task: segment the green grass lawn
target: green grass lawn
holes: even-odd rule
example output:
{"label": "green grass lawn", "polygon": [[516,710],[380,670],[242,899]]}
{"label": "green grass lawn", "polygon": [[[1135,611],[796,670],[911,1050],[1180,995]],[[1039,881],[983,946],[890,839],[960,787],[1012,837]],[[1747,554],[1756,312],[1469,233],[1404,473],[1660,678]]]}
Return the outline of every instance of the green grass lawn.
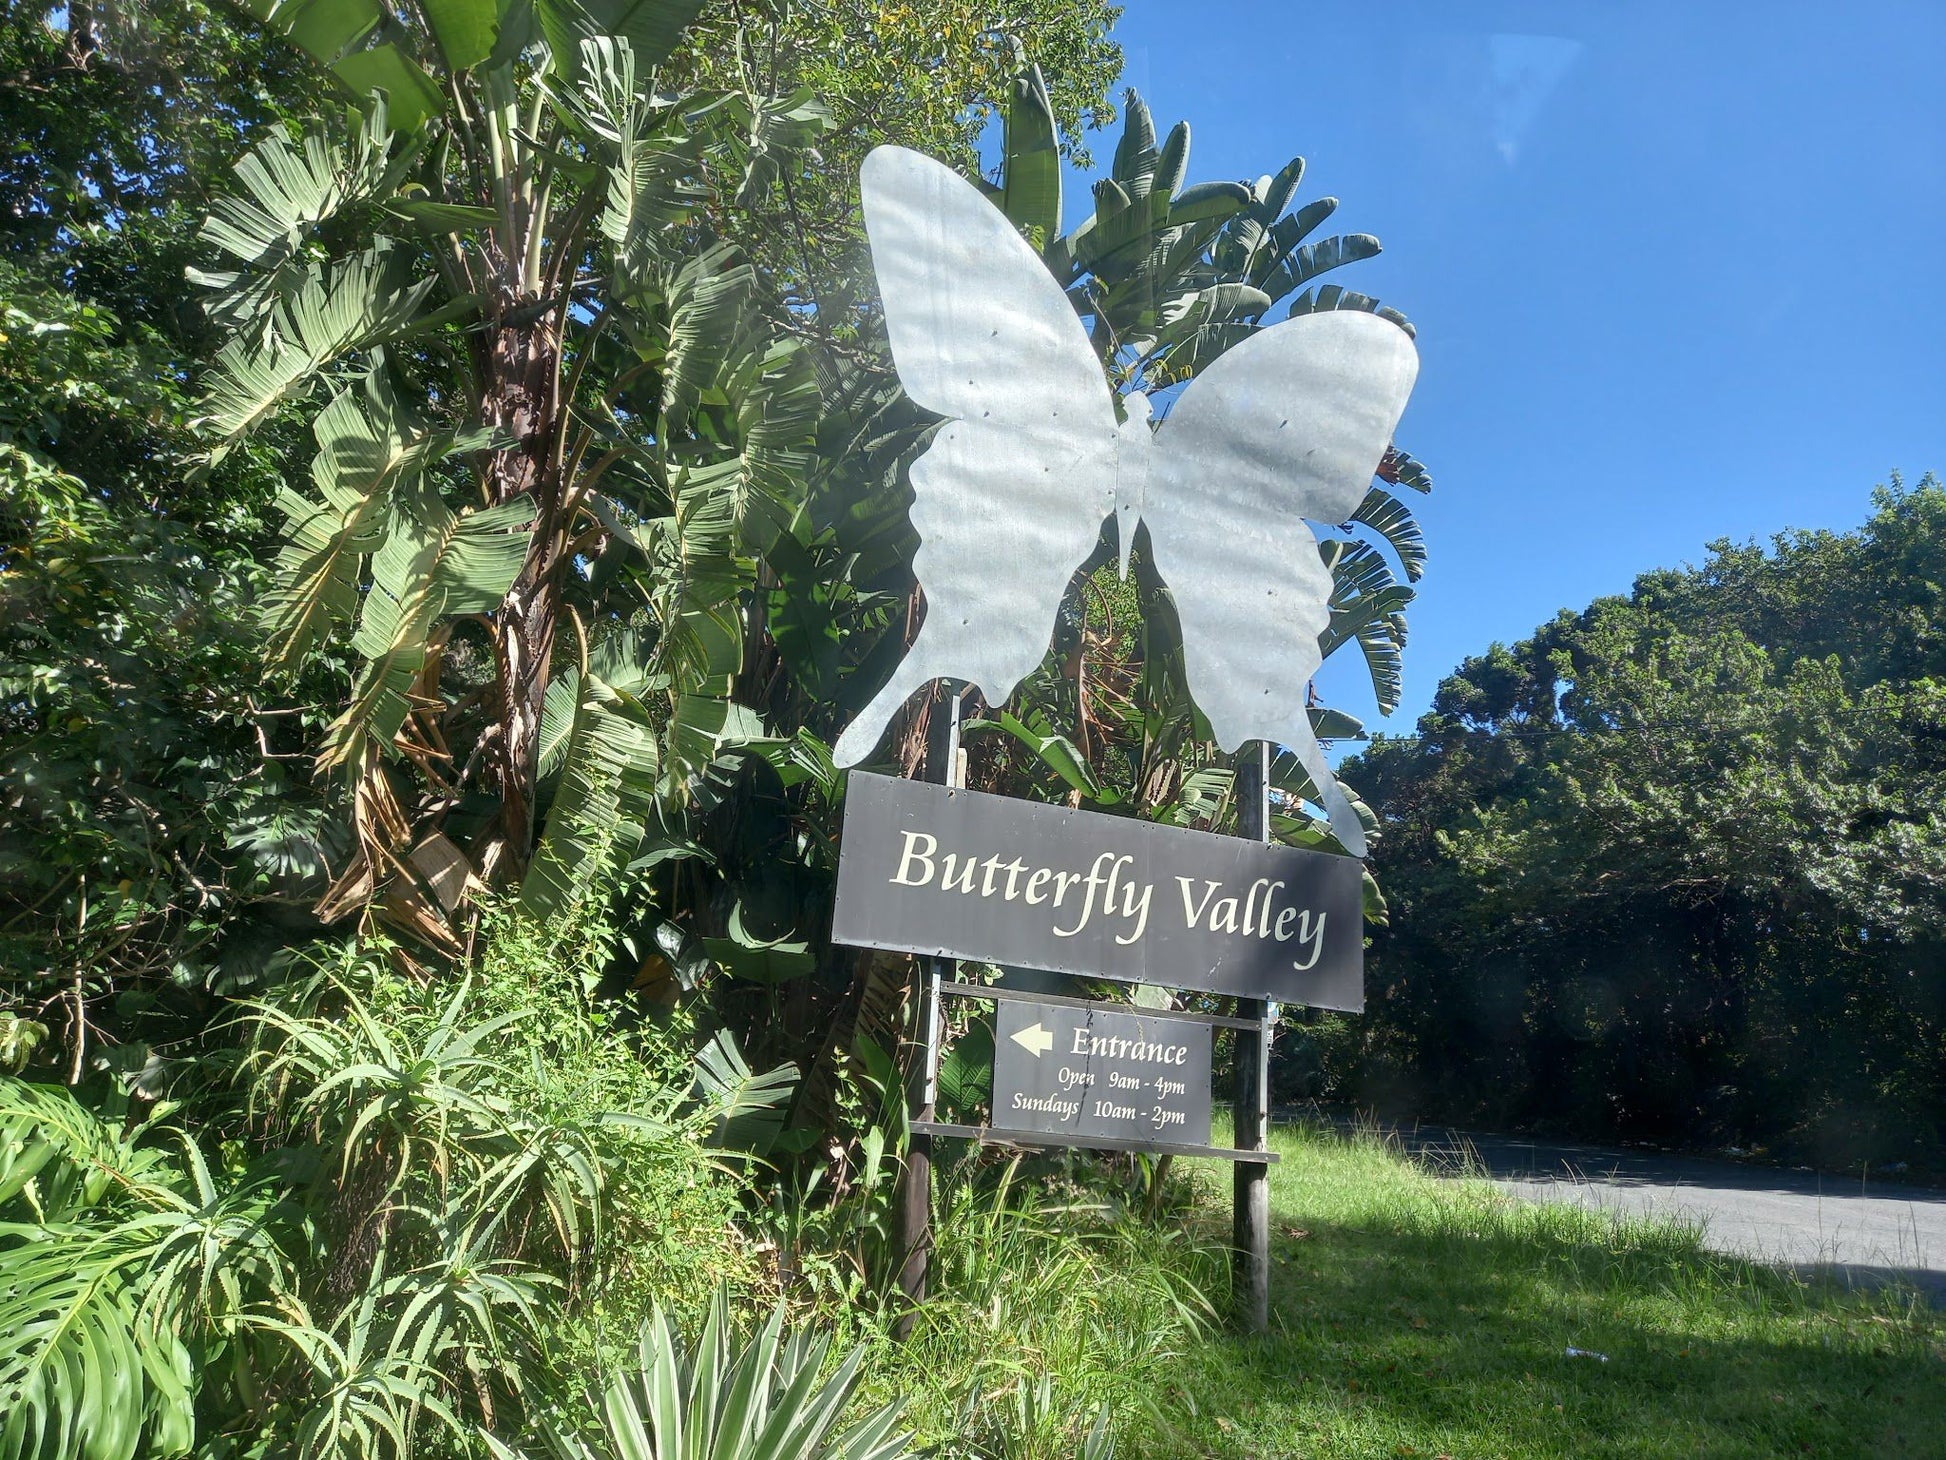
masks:
{"label": "green grass lawn", "polygon": [[[1255,1340],[1230,1335],[1201,1296],[1226,1297],[1229,1166],[1196,1162],[1180,1224],[1008,1210],[1004,1201],[965,1197],[940,1213],[932,1299],[909,1343],[877,1342],[867,1389],[904,1398],[922,1440],[943,1456],[998,1455],[1010,1460],[1075,1460],[1090,1420],[1107,1408],[1122,1460],[1293,1460],[1297,1457],[1772,1457],[1946,1457],[1946,1316],[1899,1292],[1849,1293],[1709,1253],[1686,1228],[1516,1201],[1484,1182],[1435,1178],[1377,1139],[1300,1125],[1274,1131],[1272,1334]],[[1608,1358],[1569,1357],[1570,1346]]]}
{"label": "green grass lawn", "polygon": [[[1703,1251],[1693,1230],[1514,1200],[1483,1182],[1455,1182],[1430,1176],[1375,1139],[1288,1126],[1273,1133],[1283,1161],[1272,1169],[1272,1335],[1256,1341],[1213,1335],[1184,1353],[1141,1423],[1124,1423],[1125,1451],[1158,1456],[1279,1457],[1635,1457],[1946,1456],[1946,1317],[1905,1294],[1849,1294]],[[1209,1208],[1223,1210],[1228,1170],[1198,1172]],[[1607,1360],[1568,1356],[1569,1347],[1607,1355]]]}

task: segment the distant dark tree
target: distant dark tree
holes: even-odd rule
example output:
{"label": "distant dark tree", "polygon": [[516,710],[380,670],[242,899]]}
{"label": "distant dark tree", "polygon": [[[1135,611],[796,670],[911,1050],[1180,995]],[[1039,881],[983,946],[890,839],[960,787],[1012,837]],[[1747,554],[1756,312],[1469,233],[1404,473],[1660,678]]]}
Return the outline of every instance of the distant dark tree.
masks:
{"label": "distant dark tree", "polygon": [[1702,566],[1644,574],[1631,593],[1561,616],[1512,648],[1496,645],[1443,682],[1414,739],[1379,739],[1350,768],[1386,833],[1376,861],[1393,913],[1372,947],[1369,1017],[1328,1036],[1340,1091],[1429,1115],[1544,1124],[1585,1135],[1770,1146],[1780,1153],[1838,1161],[1942,1160],[1946,1115],[1946,491],[1931,479],[1881,490],[1862,530],[1783,534],[1769,548],[1716,542]]}

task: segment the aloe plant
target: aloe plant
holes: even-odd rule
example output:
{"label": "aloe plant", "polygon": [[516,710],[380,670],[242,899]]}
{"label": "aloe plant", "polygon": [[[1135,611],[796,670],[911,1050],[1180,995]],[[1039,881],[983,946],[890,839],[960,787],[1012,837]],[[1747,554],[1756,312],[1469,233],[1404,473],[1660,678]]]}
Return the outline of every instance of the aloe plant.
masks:
{"label": "aloe plant", "polygon": [[[598,1423],[579,1426],[557,1409],[542,1428],[547,1444],[561,1460],[894,1460],[912,1453],[895,1404],[879,1407],[844,1426],[864,1349],[854,1348],[827,1374],[829,1338],[802,1330],[786,1332],[786,1312],[780,1303],[746,1343],[735,1342],[727,1294],[719,1288],[694,1350],[687,1347],[659,1308],[640,1332],[636,1364],[615,1374],[587,1399]],[[517,1453],[499,1442],[489,1442],[500,1460],[518,1460]]]}

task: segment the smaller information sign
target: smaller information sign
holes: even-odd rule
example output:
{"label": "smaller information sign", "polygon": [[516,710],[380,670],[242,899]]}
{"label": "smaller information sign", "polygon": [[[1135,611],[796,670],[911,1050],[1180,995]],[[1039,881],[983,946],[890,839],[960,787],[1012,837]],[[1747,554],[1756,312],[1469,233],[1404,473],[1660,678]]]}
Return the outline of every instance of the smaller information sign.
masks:
{"label": "smaller information sign", "polygon": [[1207,1023],[1145,1011],[1007,1001],[997,1005],[992,1124],[999,1129],[1074,1137],[1102,1137],[1151,1145],[1208,1146],[1211,1132],[1212,1029]]}

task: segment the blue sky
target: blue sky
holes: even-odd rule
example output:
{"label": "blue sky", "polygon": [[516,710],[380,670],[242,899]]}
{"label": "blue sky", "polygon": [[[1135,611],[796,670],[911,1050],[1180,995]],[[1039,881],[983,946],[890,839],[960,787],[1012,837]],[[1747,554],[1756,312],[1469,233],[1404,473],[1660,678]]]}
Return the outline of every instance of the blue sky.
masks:
{"label": "blue sky", "polygon": [[1864,519],[1874,483],[1946,467],[1946,375],[1939,358],[1946,313],[1946,4],[1365,4],[1353,7],[1217,0],[1132,0],[1118,29],[1129,83],[1148,99],[1160,129],[1183,117],[1192,125],[1190,180],[1255,177],[1299,153],[1309,164],[1300,199],[1339,196],[1333,229],[1376,233],[1387,252],[1332,277],[1402,308],[1419,325],[1423,372],[1397,439],[1434,472],[1436,494],[1418,501],[1432,558],[1413,612],[1404,705],[1383,723],[1350,653],[1327,665],[1321,686],[1332,700],[1395,733],[1409,731],[1444,673],[1494,640],[1516,641],[1560,609],[1626,590],[1639,571],[1700,560],[1711,538],[1764,539],[1786,527],[1851,527]]}

